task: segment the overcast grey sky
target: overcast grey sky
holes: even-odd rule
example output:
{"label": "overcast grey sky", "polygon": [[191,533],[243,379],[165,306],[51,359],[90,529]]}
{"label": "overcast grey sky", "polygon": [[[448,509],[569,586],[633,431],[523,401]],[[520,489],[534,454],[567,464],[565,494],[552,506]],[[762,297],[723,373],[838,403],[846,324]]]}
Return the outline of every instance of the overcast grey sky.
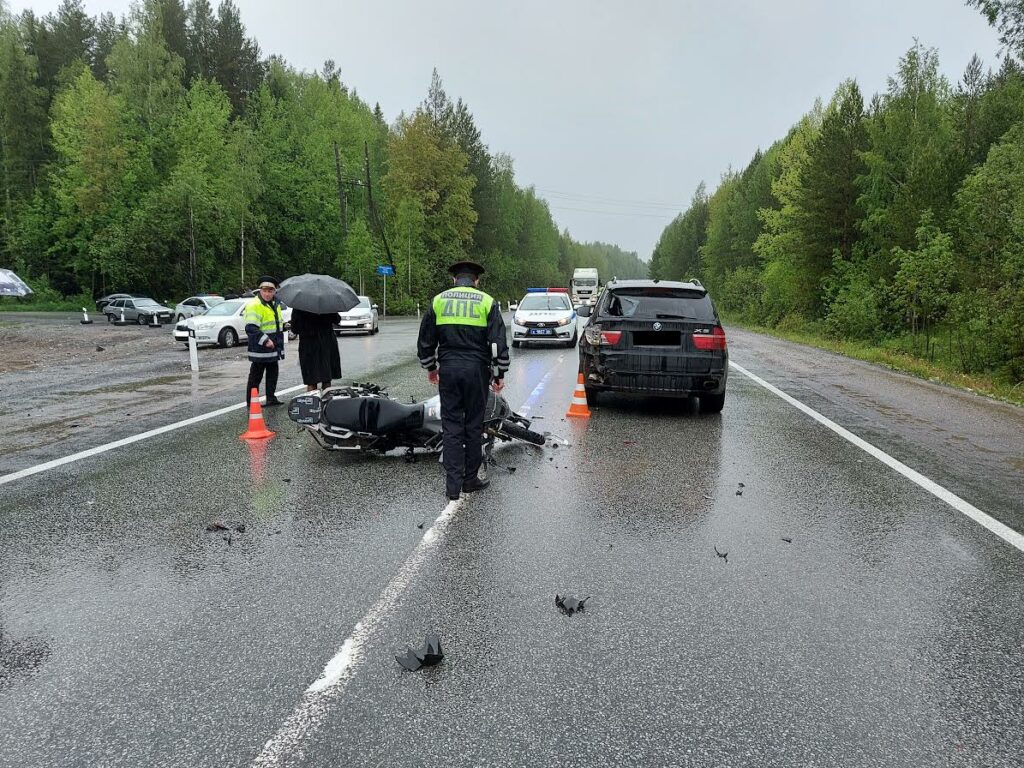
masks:
{"label": "overcast grey sky", "polygon": [[[451,97],[466,100],[491,151],[512,155],[519,184],[533,187],[549,201],[555,221],[578,240],[611,242],[648,259],[663,228],[687,204],[701,179],[713,190],[727,167],[744,167],[756,149],[775,142],[820,97],[827,100],[841,80],[855,77],[867,97],[881,89],[914,38],[939,49],[943,72],[955,84],[975,51],[992,67],[998,64],[996,36],[977,11],[967,8],[962,0],[719,0],[646,1],[642,0],[429,0],[364,0],[360,2],[316,2],[312,0],[236,0],[248,29],[267,54],[278,53],[299,69],[317,70],[328,57],[338,62],[344,81],[370,103],[379,102],[389,121],[422,101],[436,66]],[[128,0],[84,0],[89,13],[126,11]],[[41,14],[55,9],[60,0],[10,1],[10,7],[29,6]]]}

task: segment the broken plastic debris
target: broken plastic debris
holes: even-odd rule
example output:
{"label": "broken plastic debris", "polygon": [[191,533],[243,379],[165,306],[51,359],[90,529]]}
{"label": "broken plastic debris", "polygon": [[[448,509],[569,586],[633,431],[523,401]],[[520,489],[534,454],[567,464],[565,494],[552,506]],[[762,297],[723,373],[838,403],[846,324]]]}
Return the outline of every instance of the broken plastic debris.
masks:
{"label": "broken plastic debris", "polygon": [[572,615],[577,612],[583,612],[585,607],[585,602],[590,599],[590,596],[582,599],[578,599],[570,595],[561,596],[556,593],[555,600],[555,604],[561,611],[567,615]]}
{"label": "broken plastic debris", "polygon": [[726,563],[727,563],[728,552],[722,552],[718,551],[716,546],[715,545],[714,550],[715,552],[718,557],[725,559]]}
{"label": "broken plastic debris", "polygon": [[394,657],[401,666],[410,671],[416,671],[424,666],[432,666],[441,662],[444,657],[438,634],[428,634],[425,639],[423,646],[417,649],[408,648],[405,654]]}
{"label": "broken plastic debris", "polygon": [[207,525],[206,530],[208,532],[224,531],[228,531],[230,527],[219,521],[214,521]]}
{"label": "broken plastic debris", "polygon": [[787,543],[792,543],[792,539],[788,537],[782,537],[782,541],[783,541]]}

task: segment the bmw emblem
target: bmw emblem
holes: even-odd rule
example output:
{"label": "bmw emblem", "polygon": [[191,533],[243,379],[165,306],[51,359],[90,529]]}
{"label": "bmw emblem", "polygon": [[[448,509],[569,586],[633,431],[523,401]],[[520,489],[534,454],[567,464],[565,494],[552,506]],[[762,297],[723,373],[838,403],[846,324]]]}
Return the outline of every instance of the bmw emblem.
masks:
{"label": "bmw emblem", "polygon": [[663,328],[662,323],[656,321],[653,325],[653,329],[656,331],[659,331]]}

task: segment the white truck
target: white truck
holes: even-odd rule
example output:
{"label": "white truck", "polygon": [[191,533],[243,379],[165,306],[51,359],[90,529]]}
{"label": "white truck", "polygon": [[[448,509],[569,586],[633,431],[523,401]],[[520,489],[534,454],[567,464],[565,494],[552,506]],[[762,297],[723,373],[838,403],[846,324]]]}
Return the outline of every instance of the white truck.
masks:
{"label": "white truck", "polygon": [[576,268],[573,274],[570,289],[574,306],[595,304],[598,293],[598,270],[594,268]]}

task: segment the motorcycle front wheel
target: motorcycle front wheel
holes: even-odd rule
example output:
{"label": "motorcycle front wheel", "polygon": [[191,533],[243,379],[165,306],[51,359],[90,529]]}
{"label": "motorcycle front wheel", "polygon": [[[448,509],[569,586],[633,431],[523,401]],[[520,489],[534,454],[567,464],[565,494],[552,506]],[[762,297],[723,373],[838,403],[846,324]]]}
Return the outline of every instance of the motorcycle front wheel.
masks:
{"label": "motorcycle front wheel", "polygon": [[507,420],[502,422],[500,431],[509,437],[539,446],[545,445],[546,441],[545,436],[533,431],[513,422]]}

